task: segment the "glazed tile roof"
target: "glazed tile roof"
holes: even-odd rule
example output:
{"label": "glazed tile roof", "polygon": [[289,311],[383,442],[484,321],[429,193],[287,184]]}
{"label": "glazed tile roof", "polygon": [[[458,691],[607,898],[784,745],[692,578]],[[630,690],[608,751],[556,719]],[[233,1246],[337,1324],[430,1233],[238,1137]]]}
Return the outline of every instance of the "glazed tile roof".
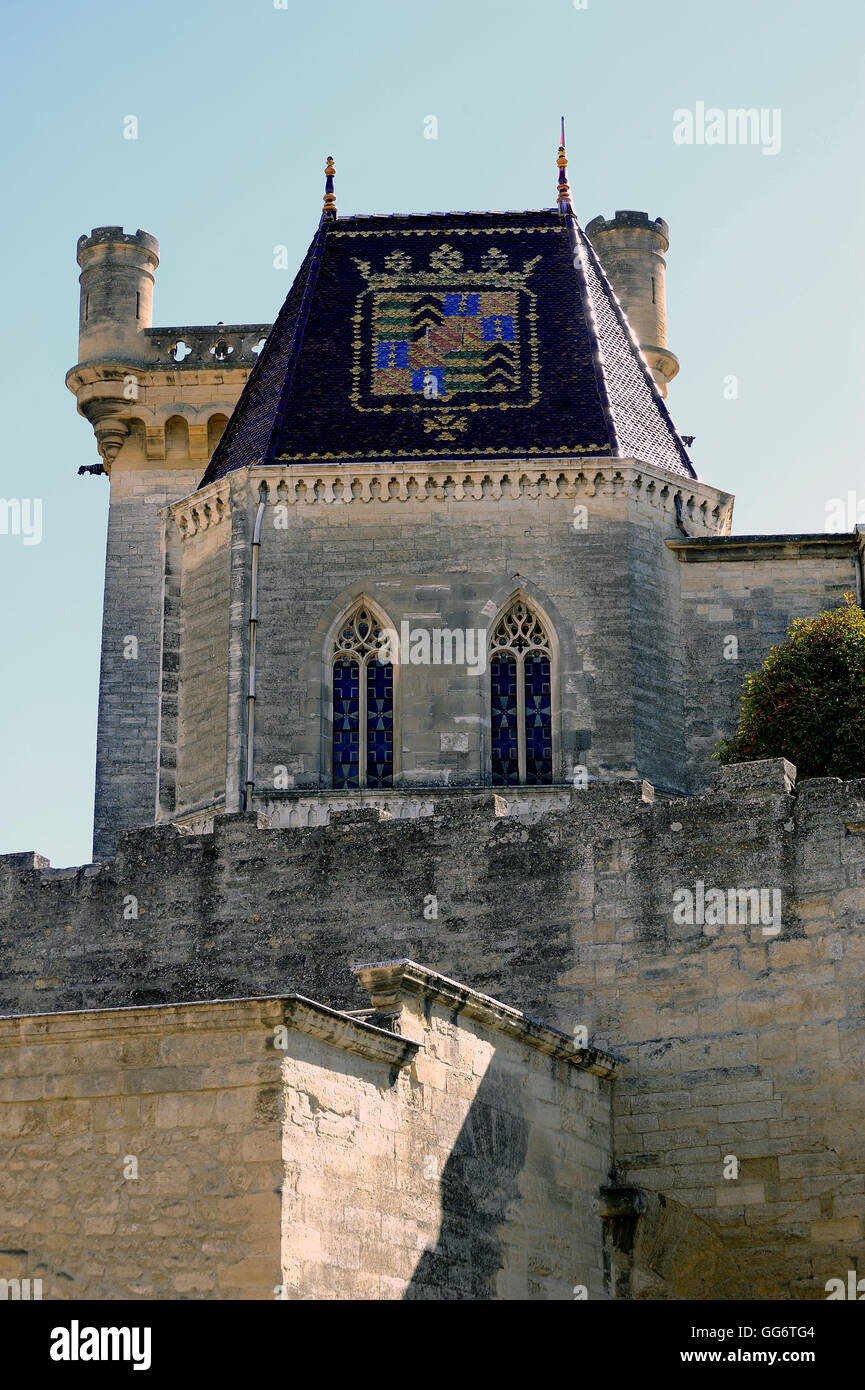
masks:
{"label": "glazed tile roof", "polygon": [[200,485],[253,464],[581,456],[634,457],[686,478],[697,476],[619,304],[583,230],[553,209],[523,212],[473,212],[338,218],[321,224]]}

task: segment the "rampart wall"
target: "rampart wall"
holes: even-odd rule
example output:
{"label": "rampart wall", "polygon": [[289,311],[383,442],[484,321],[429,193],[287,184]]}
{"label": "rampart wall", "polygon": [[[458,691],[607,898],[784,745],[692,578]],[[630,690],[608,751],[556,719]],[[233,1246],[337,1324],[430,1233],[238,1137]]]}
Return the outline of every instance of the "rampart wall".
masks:
{"label": "rampart wall", "polygon": [[[371,959],[413,958],[569,1032],[585,1027],[590,1043],[628,1058],[613,1087],[616,1181],[646,1188],[712,1226],[733,1258],[720,1290],[700,1286],[704,1297],[825,1298],[824,1284],[861,1264],[865,1240],[865,1163],[861,1143],[865,1105],[865,780],[795,782],[791,765],[775,760],[720,770],[715,787],[701,797],[654,800],[646,784],[589,788],[534,822],[498,815],[495,795],[439,800],[432,815],[408,821],[380,819],[377,810],[343,811],[321,829],[267,829],[252,816],[218,818],[212,835],[180,835],[170,825],[126,833],[112,863],[56,871],[23,854],[0,859],[2,1012],[25,1013],[302,991],[335,1007],[360,1008],[366,1001],[348,985],[350,967]],[[659,1257],[633,1272],[633,1296],[688,1296],[675,1271]],[[705,905],[720,902],[729,920],[713,923]]]}

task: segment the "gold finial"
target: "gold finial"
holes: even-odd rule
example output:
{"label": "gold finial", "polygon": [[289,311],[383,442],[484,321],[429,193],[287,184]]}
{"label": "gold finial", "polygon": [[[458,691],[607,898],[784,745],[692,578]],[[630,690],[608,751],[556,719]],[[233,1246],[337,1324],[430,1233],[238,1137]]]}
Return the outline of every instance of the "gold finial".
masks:
{"label": "gold finial", "polygon": [[323,205],[322,220],[329,219],[335,219],[337,214],[336,196],[334,190],[334,176],[336,171],[332,155],[328,155],[325,169],[326,183]]}
{"label": "gold finial", "polygon": [[565,172],[568,162],[565,150],[565,128],[564,115],[561,119],[561,136],[557,159],[557,166],[559,170],[557,193],[557,201],[560,208],[565,204],[570,205],[570,186]]}

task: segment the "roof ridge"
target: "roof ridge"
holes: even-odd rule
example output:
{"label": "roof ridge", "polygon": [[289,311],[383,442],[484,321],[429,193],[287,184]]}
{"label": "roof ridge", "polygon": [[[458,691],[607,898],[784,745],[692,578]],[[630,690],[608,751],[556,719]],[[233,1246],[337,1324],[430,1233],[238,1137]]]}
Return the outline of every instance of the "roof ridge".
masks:
{"label": "roof ridge", "polygon": [[602,359],[601,337],[583,261],[584,250],[581,239],[582,229],[570,203],[560,210],[567,228],[573,267],[576,275],[582,309],[588,330],[594,341],[592,356],[594,375],[600,402],[609,429],[611,456],[621,457],[620,443]]}
{"label": "roof ridge", "polygon": [[[205,487],[215,479],[233,471],[239,464],[230,462],[223,469],[223,461],[230,455],[235,439],[242,435],[244,411],[254,407],[255,393],[271,367],[271,360],[280,349],[282,326],[290,320],[292,341],[299,308],[297,301],[292,298],[296,286],[313,253],[316,237],[313,237],[305,252],[297,274],[271,326],[264,345],[246,381],[226,427],[213,453],[198,487]],[[253,457],[247,462],[256,462]]]}
{"label": "roof ridge", "polygon": [[696,479],[698,477],[664,399],[641,350],[629,321],[610,281],[591,242],[583,228],[577,223],[580,236],[588,253],[594,271],[607,295],[613,312],[623,333],[665,424],[672,437],[680,458],[689,475]]}
{"label": "roof ridge", "polygon": [[322,220],[313,242],[313,252],[300,305],[293,329],[285,374],[261,462],[266,464],[272,462],[277,437],[282,425],[291,388],[294,378],[310,307],[322,261],[325,241],[331,222]]}

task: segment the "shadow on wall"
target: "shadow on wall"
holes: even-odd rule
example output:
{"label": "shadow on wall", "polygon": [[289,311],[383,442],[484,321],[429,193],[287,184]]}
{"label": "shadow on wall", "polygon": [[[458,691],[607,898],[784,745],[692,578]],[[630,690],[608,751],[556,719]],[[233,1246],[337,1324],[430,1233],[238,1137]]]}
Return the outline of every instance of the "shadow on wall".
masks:
{"label": "shadow on wall", "polygon": [[639,1192],[642,1199],[633,1219],[605,1219],[605,1265],[611,1277],[613,1297],[623,1300],[694,1300],[703,1301],[743,1298],[741,1271],[714,1228],[682,1204],[664,1194],[636,1189],[621,1189],[625,1192]]}
{"label": "shadow on wall", "polygon": [[438,1244],[422,1254],[404,1296],[405,1300],[442,1299],[496,1300],[498,1274],[505,1266],[506,1247],[502,1228],[512,1220],[523,1197],[518,1183],[526,1163],[530,1124],[523,1113],[513,1113],[521,1095],[505,1072],[497,1069],[494,1056],[444,1167],[440,1181],[442,1214]]}

